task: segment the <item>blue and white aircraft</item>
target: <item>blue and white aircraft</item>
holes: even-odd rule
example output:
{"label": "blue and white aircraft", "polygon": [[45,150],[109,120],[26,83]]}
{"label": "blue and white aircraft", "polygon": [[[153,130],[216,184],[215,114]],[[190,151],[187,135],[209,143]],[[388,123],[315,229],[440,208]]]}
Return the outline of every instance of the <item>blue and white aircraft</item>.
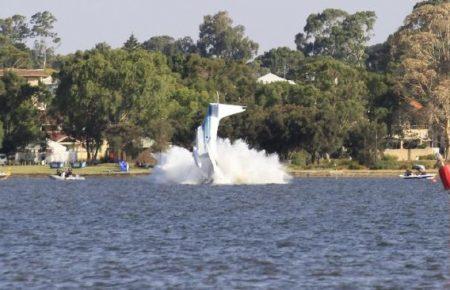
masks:
{"label": "blue and white aircraft", "polygon": [[244,112],[246,108],[245,106],[223,104],[217,103],[210,103],[209,105],[207,114],[201,126],[197,127],[197,131],[195,145],[193,149],[193,155],[196,164],[203,174],[206,182],[212,181],[214,174],[220,171],[220,169],[217,163],[217,133],[220,120],[228,116],[239,113]]}

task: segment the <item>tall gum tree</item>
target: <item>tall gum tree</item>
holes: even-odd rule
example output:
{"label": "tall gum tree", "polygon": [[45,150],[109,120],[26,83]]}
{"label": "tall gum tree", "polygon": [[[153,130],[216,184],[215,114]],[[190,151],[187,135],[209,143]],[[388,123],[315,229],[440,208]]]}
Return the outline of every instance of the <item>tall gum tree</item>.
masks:
{"label": "tall gum tree", "polygon": [[392,54],[394,59],[390,66],[394,73],[395,85],[396,92],[403,97],[413,99],[425,105],[428,121],[439,127],[445,140],[445,151],[448,158],[450,142],[450,79],[449,75],[450,69],[450,2],[429,1],[422,5],[417,5],[411,14],[406,17],[404,24],[394,35],[391,39]]}

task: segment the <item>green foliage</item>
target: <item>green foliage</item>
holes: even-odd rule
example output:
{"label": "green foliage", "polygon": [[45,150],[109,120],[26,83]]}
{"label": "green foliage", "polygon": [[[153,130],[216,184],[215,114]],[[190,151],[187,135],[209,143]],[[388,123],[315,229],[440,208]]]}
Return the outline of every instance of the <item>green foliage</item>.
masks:
{"label": "green foliage", "polygon": [[372,31],[376,18],[375,13],[371,11],[356,12],[355,14],[348,14],[347,12],[337,9],[325,9],[322,13],[312,14],[307,18],[307,22],[304,28],[304,33],[296,34],[295,41],[298,50],[302,51],[307,55],[328,55],[341,60],[354,64],[363,65],[365,58],[365,45],[370,39],[370,32]]}
{"label": "green foliage", "polygon": [[309,164],[311,163],[311,158],[310,154],[306,151],[305,150],[301,150],[296,152],[290,153],[289,159],[291,160],[291,164],[302,167],[304,167]]}
{"label": "green foliage", "polygon": [[3,125],[2,121],[0,121],[0,149],[2,149],[3,140],[4,136],[4,132]]}
{"label": "green foliage", "polygon": [[370,167],[370,169],[376,169],[380,170],[385,169],[383,170],[390,169],[400,169],[401,165],[402,164],[397,161],[397,157],[389,155],[385,155],[379,160],[374,162]]}
{"label": "green foliage", "polygon": [[434,154],[428,154],[430,155],[419,156],[419,160],[436,160],[436,158]]}
{"label": "green foliage", "polygon": [[[419,119],[422,124],[433,125],[438,128],[444,139],[441,146],[446,149],[446,155],[450,150],[450,101],[449,97],[450,93],[450,33],[449,29],[450,15],[450,2],[429,1],[434,5],[418,5],[411,14],[406,17],[404,25],[388,40],[392,57],[389,68],[393,76],[393,91],[399,96],[401,103],[405,105],[401,113],[413,120]],[[407,105],[414,101],[424,105],[413,110]]]}
{"label": "green foliage", "polygon": [[262,67],[268,68],[271,72],[277,75],[281,76],[285,78],[291,78],[292,72],[299,67],[301,63],[304,59],[304,54],[300,51],[292,50],[287,47],[281,47],[279,48],[271,49],[270,51],[266,52],[262,55],[257,57],[256,60],[260,62]]}
{"label": "green foliage", "polygon": [[[4,67],[10,67],[21,68],[33,66],[45,68],[48,61],[54,57],[54,52],[55,46],[61,41],[57,34],[53,30],[56,19],[49,11],[34,13],[28,23],[25,16],[19,15],[14,15],[11,17],[0,19],[0,65]],[[25,43],[34,41],[33,49],[29,49]]]}
{"label": "green foliage", "polygon": [[2,151],[9,153],[14,152],[17,148],[25,146],[32,142],[37,141],[41,136],[39,115],[35,105],[39,93],[40,87],[30,87],[23,78],[19,77],[13,73],[8,72],[4,76],[0,78],[0,118],[3,128],[3,134]]}
{"label": "green foliage", "polygon": [[173,37],[165,35],[161,36],[155,36],[146,41],[142,43],[143,48],[147,49],[147,50],[156,52],[158,51],[168,56],[173,56],[179,54],[184,54],[193,53],[196,51],[196,47],[191,37],[186,37],[175,40]]}
{"label": "green foliage", "polygon": [[135,38],[134,34],[131,34],[130,36],[125,43],[124,42],[123,48],[128,50],[132,50],[140,48],[141,45],[140,44],[136,37]]}
{"label": "green foliage", "polygon": [[245,29],[243,25],[232,26],[233,22],[226,11],[221,11],[212,16],[208,15],[204,17],[204,21],[200,26],[200,32],[197,46],[202,56],[209,57],[216,57],[231,60],[241,60],[245,61],[252,58],[257,52],[258,48],[258,44],[250,40],[244,33]]}
{"label": "green foliage", "polygon": [[385,147],[386,128],[384,124],[379,124],[375,122],[363,121],[358,124],[348,135],[345,141],[345,147],[349,149],[351,155],[362,164],[372,166],[377,163],[380,158],[382,152]]}
{"label": "green foliage", "polygon": [[131,124],[142,130],[144,136],[154,139],[157,145],[163,147],[170,139],[172,132],[167,119],[172,109],[170,96],[173,92],[175,84],[175,79],[166,64],[166,59],[160,53],[150,53],[140,49],[130,50],[114,49],[101,45],[92,50],[84,52],[79,52],[65,60],[57,77],[61,81],[57,91],[54,105],[63,118],[64,130],[73,136],[85,142],[91,157],[96,158],[96,153],[103,140],[106,130],[112,126],[118,126],[122,124]]}

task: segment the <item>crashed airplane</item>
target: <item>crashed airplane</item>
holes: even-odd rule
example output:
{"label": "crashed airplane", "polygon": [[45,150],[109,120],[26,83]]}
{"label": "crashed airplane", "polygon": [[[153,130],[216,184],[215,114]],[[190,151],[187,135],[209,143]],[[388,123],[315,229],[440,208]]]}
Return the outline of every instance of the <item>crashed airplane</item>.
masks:
{"label": "crashed airplane", "polygon": [[220,120],[228,116],[239,113],[244,112],[246,108],[245,106],[232,105],[216,103],[210,103],[208,107],[208,112],[201,126],[197,128],[195,145],[193,149],[193,156],[196,164],[203,174],[206,182],[211,182],[215,173],[219,172],[220,169],[217,163],[217,133]]}

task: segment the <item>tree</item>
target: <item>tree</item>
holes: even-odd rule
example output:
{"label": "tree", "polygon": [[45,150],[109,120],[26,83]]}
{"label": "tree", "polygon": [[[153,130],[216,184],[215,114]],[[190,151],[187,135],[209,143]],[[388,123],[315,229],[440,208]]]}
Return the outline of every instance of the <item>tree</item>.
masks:
{"label": "tree", "polygon": [[14,16],[3,19],[0,19],[0,35],[6,38],[14,44],[20,43],[24,43],[24,42],[30,35],[30,30],[26,21],[26,17],[21,15],[12,15]]}
{"label": "tree", "polygon": [[[45,68],[50,59],[54,56],[54,50],[56,45],[60,43],[60,39],[55,31],[53,31],[56,18],[48,11],[35,13],[27,23],[27,17],[20,15],[14,15],[11,17],[0,19],[0,65],[6,67],[27,68],[32,66]],[[32,40],[34,40],[33,49],[30,49],[27,45]]]}
{"label": "tree", "polygon": [[35,62],[45,68],[48,60],[54,53],[55,46],[60,42],[60,38],[58,37],[57,33],[53,31],[54,25],[57,19],[48,11],[39,12],[31,16],[30,25],[32,25],[30,32],[31,32],[30,36],[35,39],[34,44],[33,55]]}
{"label": "tree", "polygon": [[258,44],[246,37],[244,33],[245,29],[243,25],[232,26],[233,22],[226,11],[221,11],[212,16],[208,15],[204,17],[204,21],[200,26],[200,32],[197,46],[202,56],[209,57],[216,57],[231,60],[240,60],[245,61],[251,59],[257,52],[258,48]]}
{"label": "tree", "polygon": [[13,67],[22,68],[31,66],[30,56],[30,52],[25,43],[25,42],[30,35],[30,30],[26,21],[26,17],[19,15],[14,15],[11,17],[0,19],[0,67]]}
{"label": "tree", "polygon": [[393,58],[390,68],[394,74],[394,91],[406,101],[413,99],[425,105],[430,122],[439,126],[445,141],[445,150],[448,156],[450,141],[450,46],[450,3],[446,1],[439,4],[439,0],[433,5],[429,4],[417,5],[411,14],[406,17],[404,24],[394,35],[390,40]]}
{"label": "tree", "polygon": [[0,149],[2,149],[3,140],[4,136],[3,124],[0,120]]}
{"label": "tree", "polygon": [[131,34],[130,36],[124,44],[123,47],[124,49],[131,50],[135,49],[140,48],[141,45],[140,44],[136,37],[135,38],[134,34]]}
{"label": "tree", "polygon": [[341,60],[354,64],[363,65],[365,58],[365,47],[368,40],[370,40],[370,34],[376,19],[375,13],[371,11],[364,11],[353,14],[348,14],[347,12],[337,9],[325,9],[322,13],[312,14],[307,18],[307,22],[304,28],[304,33],[296,34],[295,41],[298,50],[302,51],[306,55],[328,55]]}
{"label": "tree", "polygon": [[149,39],[142,44],[143,48],[148,50],[151,51],[157,51],[161,52],[165,54],[172,54],[173,52],[173,48],[175,41],[173,37],[165,35],[161,35],[163,36],[154,36]]}
{"label": "tree", "polygon": [[7,68],[28,68],[32,66],[32,62],[30,56],[31,52],[27,47],[22,44],[15,44],[11,43],[8,39],[3,36],[0,36],[0,67]]}
{"label": "tree", "polygon": [[279,47],[281,48],[271,49],[271,50],[256,58],[257,61],[261,62],[261,66],[269,69],[273,73],[280,76],[290,78],[293,71],[299,67],[301,62],[304,60],[304,56],[302,52],[291,49],[287,47]]}
{"label": "tree", "polygon": [[[103,141],[106,133],[119,131],[123,133],[123,128],[132,126],[140,130],[144,137],[149,137],[156,141],[156,145],[162,147],[169,141],[172,132],[167,118],[172,108],[170,98],[175,84],[175,80],[166,64],[165,57],[158,53],[150,53],[141,49],[129,50],[117,49],[113,50],[103,44],[91,50],[77,53],[66,60],[57,76],[60,81],[57,91],[54,105],[62,117],[63,128],[68,133],[84,143],[88,151],[88,159],[95,159],[99,148]],[[126,148],[128,140],[121,138],[124,143],[118,145],[115,139],[111,141],[121,148]]]}
{"label": "tree", "polygon": [[4,76],[0,78],[0,121],[2,124],[3,137],[2,148],[4,152],[9,153],[14,152],[17,148],[25,146],[32,142],[38,140],[41,136],[39,117],[37,109],[33,98],[39,93],[40,87],[31,87],[26,83],[25,79],[19,77],[13,73],[7,72]]}
{"label": "tree", "polygon": [[385,124],[373,122],[366,120],[362,120],[354,129],[350,131],[345,141],[345,147],[348,148],[350,155],[361,163],[368,166],[372,166],[379,160],[383,150],[385,147],[386,128]]}
{"label": "tree", "polygon": [[186,54],[195,52],[195,46],[191,37],[185,37],[175,40],[172,36],[163,35],[161,36],[155,36],[146,41],[142,43],[143,48],[152,51],[158,51],[163,53],[168,56],[172,56],[178,54]]}

